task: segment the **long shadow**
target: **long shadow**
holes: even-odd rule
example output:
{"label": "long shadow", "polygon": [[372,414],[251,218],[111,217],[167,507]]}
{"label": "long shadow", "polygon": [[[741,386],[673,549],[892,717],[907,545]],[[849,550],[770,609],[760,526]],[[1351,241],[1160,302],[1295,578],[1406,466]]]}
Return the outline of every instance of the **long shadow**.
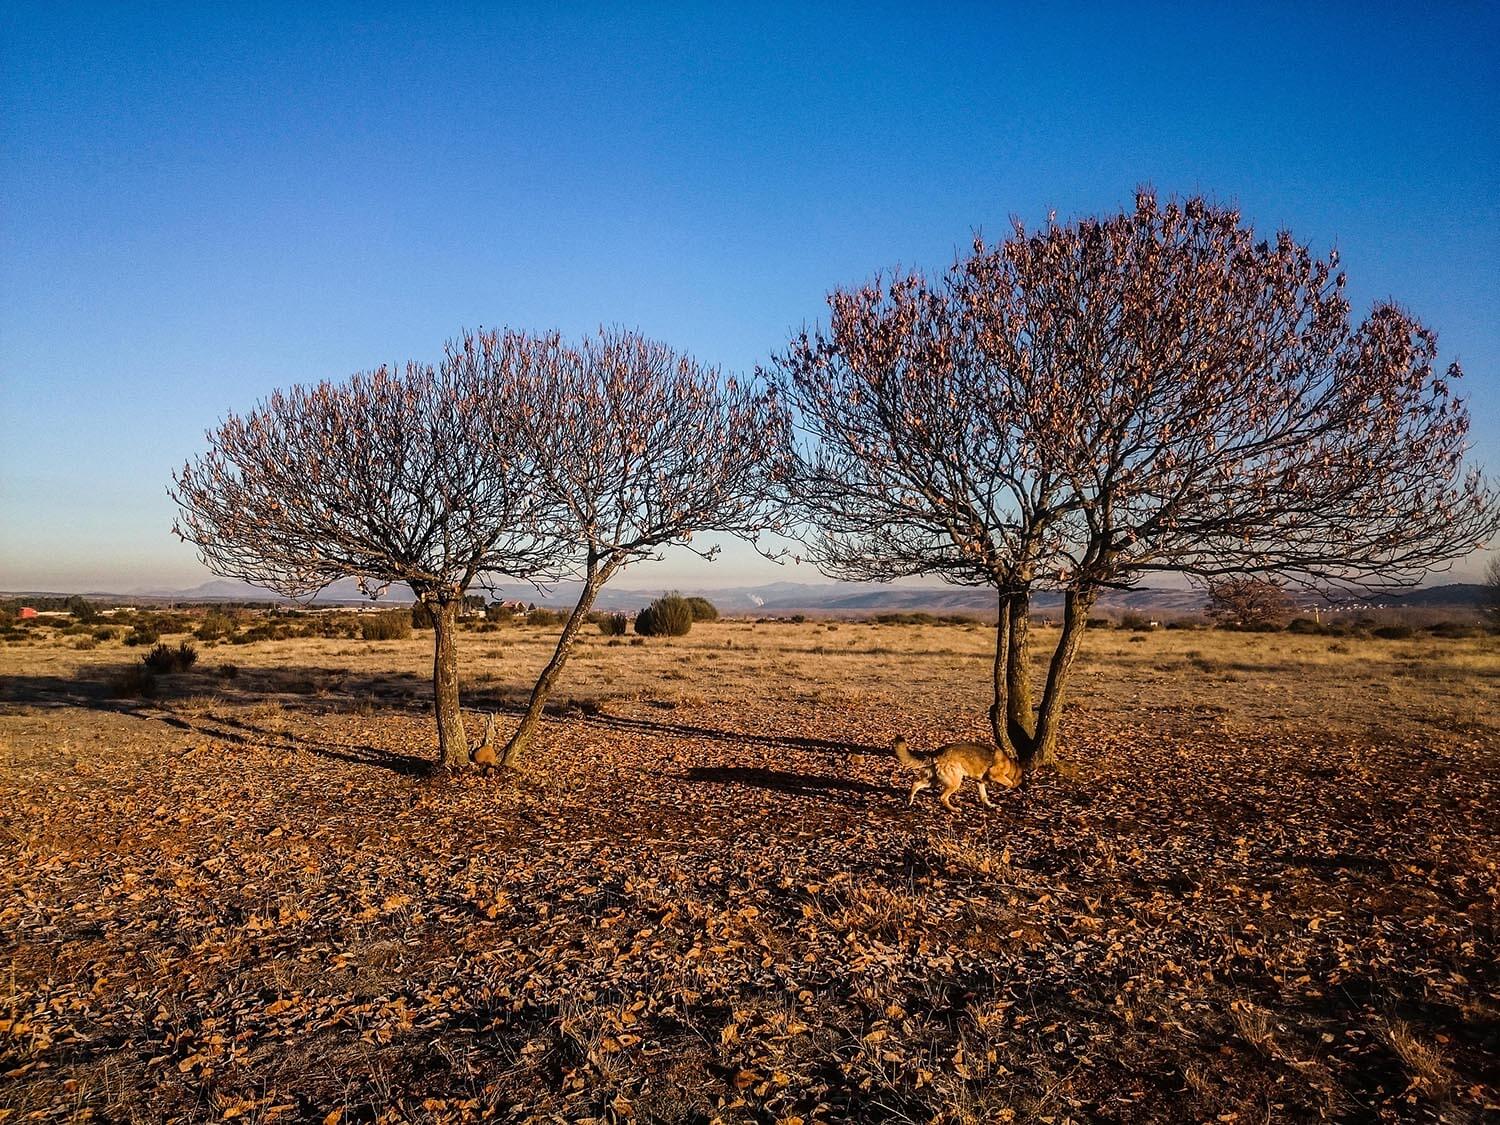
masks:
{"label": "long shadow", "polygon": [[[172,699],[192,694],[165,680],[158,684],[158,695],[148,698],[115,696],[108,680],[95,674],[74,679],[52,676],[12,676],[0,681],[0,711],[8,704],[52,708],[76,707],[116,714],[203,735],[232,745],[267,747],[385,769],[408,777],[433,773],[434,762],[367,744],[308,742],[281,731],[222,715],[202,716],[190,721],[168,709]],[[212,690],[228,699],[239,695],[238,702],[264,697],[263,693],[227,689],[216,681]],[[340,711],[337,705],[326,701],[304,709],[327,713]],[[287,706],[296,707],[306,701],[297,700]]]}
{"label": "long shadow", "polygon": [[758,767],[693,767],[678,775],[687,781],[745,785],[777,792],[809,796],[822,796],[832,792],[868,793],[889,796],[897,791],[888,787],[853,779],[827,775],[803,774]]}
{"label": "long shadow", "polygon": [[200,732],[219,740],[242,745],[261,745],[293,752],[304,752],[320,757],[356,764],[375,766],[405,776],[422,776],[438,772],[434,761],[365,744],[349,743],[309,743],[282,732],[223,716],[215,716],[208,720],[190,724],[174,717],[158,717],[171,725]]}
{"label": "long shadow", "polygon": [[[412,774],[431,771],[430,762],[367,745],[321,746],[296,740],[287,734],[219,715],[186,722],[169,706],[175,700],[212,693],[229,703],[276,702],[286,709],[316,714],[348,714],[353,707],[374,710],[427,710],[429,686],[424,678],[408,673],[362,675],[345,669],[285,666],[273,669],[246,669],[231,679],[202,670],[158,677],[150,698],[118,696],[112,682],[131,665],[87,666],[74,679],[55,676],[12,676],[0,681],[0,703],[50,707],[79,707],[128,715],[242,744],[256,741]],[[629,717],[570,707],[565,700],[548,707],[548,714],[608,730],[768,748],[810,751],[845,757],[852,754],[891,755],[890,747],[796,735],[768,735],[682,722]],[[525,711],[525,698],[520,689],[477,689],[465,694],[465,710],[517,716]]]}
{"label": "long shadow", "polygon": [[[891,747],[794,735],[765,735],[679,722],[657,721],[568,708],[560,704],[547,710],[549,715],[564,716],[584,724],[627,732],[657,734],[736,744],[827,752],[845,756],[852,754],[893,755]],[[526,704],[501,697],[470,692],[465,699],[466,709],[516,715],[524,713]]]}

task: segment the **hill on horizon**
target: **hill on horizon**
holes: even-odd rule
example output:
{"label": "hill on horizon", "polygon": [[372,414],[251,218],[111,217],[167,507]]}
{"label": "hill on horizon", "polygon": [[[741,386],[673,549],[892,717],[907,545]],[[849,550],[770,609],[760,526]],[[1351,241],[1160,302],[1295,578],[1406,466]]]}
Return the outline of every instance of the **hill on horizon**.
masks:
{"label": "hill on horizon", "polygon": [[[681,588],[683,595],[705,597],[726,613],[804,613],[844,615],[897,612],[992,614],[996,597],[988,587],[916,586],[874,583],[804,582],[783,581],[752,586]],[[1488,589],[1480,583],[1449,583],[1399,592],[1379,592],[1355,598],[1327,599],[1293,596],[1305,608],[1477,610],[1484,604]],[[244,582],[216,579],[185,589],[154,588],[127,592],[82,591],[86,598],[116,602],[291,602],[281,596]],[[1197,614],[1204,606],[1205,594],[1198,588],[1144,587],[1106,593],[1097,605],[1100,612],[1130,612],[1174,616]],[[527,583],[511,583],[473,592],[499,599],[514,599],[554,609],[570,607],[578,597],[579,583],[561,582],[540,591]],[[378,600],[362,594],[352,579],[333,584],[309,601],[314,605],[405,604],[413,600],[407,587],[394,585]],[[595,605],[606,611],[630,611],[640,608],[664,591],[659,587],[605,587]],[[1061,594],[1046,591],[1032,598],[1033,611],[1045,612],[1061,608]],[[65,597],[77,592],[28,590],[2,595],[9,597]]]}

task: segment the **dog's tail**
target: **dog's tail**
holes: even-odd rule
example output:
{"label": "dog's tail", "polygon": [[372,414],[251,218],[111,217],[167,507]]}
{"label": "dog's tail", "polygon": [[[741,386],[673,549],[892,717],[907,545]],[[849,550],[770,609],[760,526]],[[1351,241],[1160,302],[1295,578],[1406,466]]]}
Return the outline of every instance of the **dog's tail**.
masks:
{"label": "dog's tail", "polygon": [[927,761],[910,751],[904,735],[899,735],[893,740],[892,747],[896,757],[902,766],[910,770],[919,771],[926,769],[928,765]]}

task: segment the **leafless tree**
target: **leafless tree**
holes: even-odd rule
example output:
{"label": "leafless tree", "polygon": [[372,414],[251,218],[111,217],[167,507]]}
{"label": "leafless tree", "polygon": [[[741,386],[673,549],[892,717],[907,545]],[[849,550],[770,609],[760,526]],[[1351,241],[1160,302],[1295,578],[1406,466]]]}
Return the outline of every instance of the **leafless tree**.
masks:
{"label": "leafless tree", "polygon": [[493,333],[464,336],[450,346],[439,368],[415,362],[356,375],[346,381],[277,391],[245,416],[233,415],[208,434],[208,452],[186,463],[168,492],[181,509],[174,533],[196,545],[210,570],[295,597],[309,597],[339,579],[355,577],[364,591],[376,597],[393,583],[404,583],[431,613],[434,630],[434,699],[441,763],[449,769],[467,765],[455,642],[457,612],[470,585],[480,576],[494,572],[526,580],[557,576],[556,551],[543,534],[553,522],[533,487],[533,459],[511,425],[498,425],[493,403],[509,396],[505,382],[535,354],[551,347],[549,340]]}
{"label": "leafless tree", "polygon": [[981,350],[959,295],[957,273],[935,287],[916,275],[901,276],[829,295],[831,321],[826,331],[802,332],[772,365],[770,378],[794,409],[802,439],[789,450],[792,465],[782,476],[812,558],[824,573],[844,580],[882,580],[929,574],[954,584],[994,586],[998,596],[992,723],[996,742],[1017,757],[1034,730],[1026,668],[1030,592],[1051,566],[1043,533],[1055,516],[1066,482],[1034,447],[1013,394],[1018,385]]}
{"label": "leafless tree", "polygon": [[512,386],[516,401],[500,407],[535,460],[535,487],[556,516],[549,533],[582,574],[582,589],[530,697],[528,708],[503,752],[502,763],[513,766],[525,752],[553,686],[599,592],[614,575],[634,562],[658,557],[665,546],[679,546],[711,559],[719,549],[694,543],[697,532],[723,532],[753,540],[780,519],[768,481],[784,436],[785,416],[772,395],[752,385],[736,382],[676,351],[631,331],[602,331],[575,348],[558,344]]}
{"label": "leafless tree", "polygon": [[[1383,304],[1352,325],[1336,254],[1320,260],[1286,234],[1260,241],[1235,211],[1195,199],[1161,205],[1143,190],[1133,211],[1014,235],[993,248],[980,241],[935,285],[914,277],[831,295],[831,329],[798,336],[772,370],[803,424],[788,481],[815,560],[832,575],[878,579],[918,573],[998,588],[999,598],[993,727],[999,745],[1032,764],[1053,754],[1067,679],[1091,606],[1104,588],[1132,586],[1147,572],[1169,570],[1207,578],[1272,574],[1311,588],[1410,584],[1484,542],[1500,521],[1494,489],[1463,464],[1468,416],[1450,388],[1458,367],[1438,373],[1435,335],[1397,307]],[[1034,721],[1026,691],[1025,596],[1045,584],[1065,593],[1063,626]]]}
{"label": "leafless tree", "polygon": [[1247,629],[1273,628],[1284,624],[1292,613],[1293,603],[1284,585],[1277,580],[1252,576],[1226,576],[1208,582],[1205,612],[1210,619],[1221,627]]}

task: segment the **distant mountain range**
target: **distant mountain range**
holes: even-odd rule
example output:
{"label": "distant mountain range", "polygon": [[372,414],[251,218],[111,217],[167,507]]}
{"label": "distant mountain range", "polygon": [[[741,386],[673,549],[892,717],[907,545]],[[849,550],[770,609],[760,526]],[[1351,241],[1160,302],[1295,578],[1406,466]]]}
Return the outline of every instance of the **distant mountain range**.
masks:
{"label": "distant mountain range", "polygon": [[[994,610],[996,596],[987,588],[856,583],[813,583],[777,582],[755,586],[682,589],[682,594],[706,597],[725,613],[862,615],[883,612],[911,612],[988,614]],[[1358,608],[1403,608],[1474,611],[1485,602],[1486,587],[1473,583],[1452,583],[1331,603]],[[86,592],[84,596],[106,602],[211,602],[284,601],[279,596],[242,582],[215,579],[187,589],[150,589],[124,593]],[[1100,600],[1099,611],[1181,616],[1199,613],[1205,600],[1201,591],[1190,588],[1144,588],[1109,593]],[[564,581],[541,592],[526,584],[509,584],[493,589],[492,596],[555,608],[571,606],[579,595],[579,583]],[[604,587],[596,604],[600,610],[629,611],[643,607],[663,590]],[[313,600],[316,605],[370,604],[353,581],[335,583]],[[1033,599],[1033,609],[1044,613],[1061,607],[1061,595],[1044,592]],[[404,586],[392,586],[380,601],[388,603],[410,602],[411,594]],[[1,596],[65,596],[39,590]],[[1311,607],[1315,599],[1305,598],[1302,602]]]}

